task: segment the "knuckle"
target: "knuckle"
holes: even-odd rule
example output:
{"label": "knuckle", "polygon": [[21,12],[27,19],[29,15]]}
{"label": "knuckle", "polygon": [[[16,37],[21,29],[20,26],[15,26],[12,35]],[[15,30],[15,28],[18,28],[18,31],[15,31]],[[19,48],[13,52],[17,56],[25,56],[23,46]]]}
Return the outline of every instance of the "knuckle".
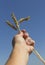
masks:
{"label": "knuckle", "polygon": [[34,44],[35,44],[35,41],[33,40],[30,41]]}

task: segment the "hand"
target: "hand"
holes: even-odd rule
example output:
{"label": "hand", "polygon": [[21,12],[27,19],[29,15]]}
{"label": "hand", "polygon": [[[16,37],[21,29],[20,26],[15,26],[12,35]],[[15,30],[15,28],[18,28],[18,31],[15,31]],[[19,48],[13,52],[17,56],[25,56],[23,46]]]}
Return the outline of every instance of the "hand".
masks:
{"label": "hand", "polygon": [[32,50],[33,52],[34,46],[34,42],[35,44],[34,40],[30,39],[32,38],[28,36],[30,35],[24,30],[21,30],[23,31],[19,31],[21,32],[19,33],[14,37],[12,42],[13,48],[17,45],[19,47],[21,48],[19,49],[23,48],[21,49],[26,50],[27,53],[31,54]]}

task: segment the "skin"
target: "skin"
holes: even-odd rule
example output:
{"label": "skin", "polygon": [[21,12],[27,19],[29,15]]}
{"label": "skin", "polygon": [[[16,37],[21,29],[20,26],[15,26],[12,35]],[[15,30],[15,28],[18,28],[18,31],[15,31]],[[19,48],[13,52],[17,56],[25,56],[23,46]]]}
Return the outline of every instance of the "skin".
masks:
{"label": "skin", "polygon": [[34,40],[30,39],[32,38],[28,36],[30,35],[24,30],[20,31],[16,36],[15,35],[12,41],[12,44],[13,48],[8,60],[5,65],[27,65],[28,60],[29,56],[32,52],[34,48],[34,42],[35,44]]}

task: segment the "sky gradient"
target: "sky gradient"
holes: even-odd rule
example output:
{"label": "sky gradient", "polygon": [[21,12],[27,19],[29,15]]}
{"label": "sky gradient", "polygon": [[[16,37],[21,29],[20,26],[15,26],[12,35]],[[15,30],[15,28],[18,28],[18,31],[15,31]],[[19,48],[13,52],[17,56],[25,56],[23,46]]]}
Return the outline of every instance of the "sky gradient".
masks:
{"label": "sky gradient", "polygon": [[[13,20],[11,18],[11,14],[13,11],[18,20],[23,17],[31,16],[29,17],[31,17],[29,21],[27,22],[25,22],[20,25],[21,29],[22,31],[22,29],[26,29],[26,30],[32,38],[33,39],[34,39],[36,43],[35,44],[35,48],[41,55],[45,60],[45,49],[44,51],[45,47],[45,0],[0,0],[0,65],[4,65],[10,54],[12,49],[12,44],[11,46],[13,36],[17,34],[17,32],[12,29],[5,23],[7,21],[5,20],[10,20],[12,24],[13,22]],[[28,65],[43,65],[43,63],[32,53],[30,57],[29,55],[29,60]]]}

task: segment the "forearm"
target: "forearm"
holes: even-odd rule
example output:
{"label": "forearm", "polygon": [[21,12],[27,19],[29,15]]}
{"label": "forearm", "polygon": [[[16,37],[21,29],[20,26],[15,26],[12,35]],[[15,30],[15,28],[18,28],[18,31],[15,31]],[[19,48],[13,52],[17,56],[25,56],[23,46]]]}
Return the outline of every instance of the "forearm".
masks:
{"label": "forearm", "polygon": [[16,45],[12,52],[10,57],[7,63],[5,64],[8,65],[27,65],[28,57],[29,56],[26,52],[26,49],[22,46],[18,46]]}

